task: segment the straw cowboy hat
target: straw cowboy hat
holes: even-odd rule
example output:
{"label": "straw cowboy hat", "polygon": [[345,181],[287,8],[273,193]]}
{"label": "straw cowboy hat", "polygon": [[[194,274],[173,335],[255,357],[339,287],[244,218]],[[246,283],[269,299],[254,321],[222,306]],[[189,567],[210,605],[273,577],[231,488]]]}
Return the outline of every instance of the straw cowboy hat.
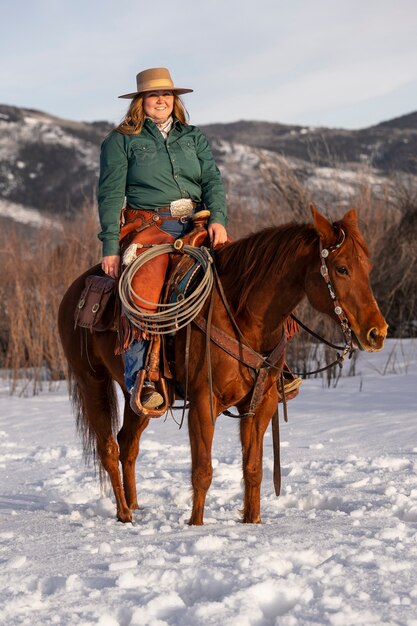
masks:
{"label": "straw cowboy hat", "polygon": [[119,96],[119,98],[123,98],[130,99],[135,98],[138,94],[151,91],[160,90],[171,90],[177,94],[182,94],[192,92],[192,89],[181,88],[175,87],[169,72],[168,68],[151,68],[138,73],[136,77],[137,87],[137,91]]}

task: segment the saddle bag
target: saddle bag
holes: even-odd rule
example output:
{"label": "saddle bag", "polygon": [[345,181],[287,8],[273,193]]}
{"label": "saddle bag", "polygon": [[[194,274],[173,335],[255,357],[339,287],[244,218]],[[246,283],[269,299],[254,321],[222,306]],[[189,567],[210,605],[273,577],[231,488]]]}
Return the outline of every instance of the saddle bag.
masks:
{"label": "saddle bag", "polygon": [[78,327],[87,328],[91,331],[106,331],[114,328],[115,324],[116,302],[115,291],[115,283],[114,279],[106,276],[89,275],[85,281],[85,287],[82,293],[74,313],[74,328]]}

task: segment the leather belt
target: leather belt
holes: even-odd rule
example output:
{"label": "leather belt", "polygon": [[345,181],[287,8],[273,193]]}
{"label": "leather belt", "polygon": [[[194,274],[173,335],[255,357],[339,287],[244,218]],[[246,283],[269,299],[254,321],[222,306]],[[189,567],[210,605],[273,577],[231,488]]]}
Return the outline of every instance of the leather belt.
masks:
{"label": "leather belt", "polygon": [[[123,217],[125,222],[130,221],[142,214],[147,220],[152,220],[156,222],[168,220],[174,220],[182,223],[186,223],[192,219],[192,215],[179,217],[170,215],[170,206],[160,207],[153,209],[138,209],[128,206],[127,205],[123,211]],[[193,211],[201,207],[201,204],[193,201],[192,206]],[[160,215],[159,212],[167,212],[167,215]]]}

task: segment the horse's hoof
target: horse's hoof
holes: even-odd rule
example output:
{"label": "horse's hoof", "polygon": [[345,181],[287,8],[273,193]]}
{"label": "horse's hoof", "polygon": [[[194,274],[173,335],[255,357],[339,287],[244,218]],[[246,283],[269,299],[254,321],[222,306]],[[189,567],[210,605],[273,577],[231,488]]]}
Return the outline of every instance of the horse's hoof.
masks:
{"label": "horse's hoof", "polygon": [[137,501],[134,502],[129,505],[129,509],[132,511],[133,510],[137,510],[139,509],[139,505]]}
{"label": "horse's hoof", "polygon": [[119,522],[126,523],[133,523],[133,517],[130,509],[127,510],[123,512],[119,511],[117,513],[117,519]]}
{"label": "horse's hoof", "polygon": [[191,517],[189,521],[188,520],[188,525],[191,526],[195,526],[193,525],[199,526],[203,525],[203,520],[198,520]]}
{"label": "horse's hoof", "polygon": [[242,519],[242,523],[249,524],[262,524],[262,521],[260,516],[256,516],[258,517],[252,519],[250,516],[244,516]]}

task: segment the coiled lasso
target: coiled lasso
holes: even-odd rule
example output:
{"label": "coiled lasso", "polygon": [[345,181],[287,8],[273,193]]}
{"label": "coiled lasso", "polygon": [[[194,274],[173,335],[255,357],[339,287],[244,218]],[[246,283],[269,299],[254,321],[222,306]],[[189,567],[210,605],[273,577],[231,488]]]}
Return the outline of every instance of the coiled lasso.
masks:
{"label": "coiled lasso", "polygon": [[[126,267],[121,276],[119,283],[119,293],[125,315],[133,325],[142,330],[160,335],[169,334],[175,332],[189,324],[199,313],[212,289],[214,281],[212,263],[212,256],[207,248],[184,245],[180,250],[196,259],[203,271],[203,278],[191,294],[171,303],[153,303],[143,298],[132,289],[132,281],[135,274],[145,263],[160,255],[179,251],[173,244],[155,244],[140,255]],[[140,308],[133,298],[146,305],[159,309],[155,312],[150,312]]]}

